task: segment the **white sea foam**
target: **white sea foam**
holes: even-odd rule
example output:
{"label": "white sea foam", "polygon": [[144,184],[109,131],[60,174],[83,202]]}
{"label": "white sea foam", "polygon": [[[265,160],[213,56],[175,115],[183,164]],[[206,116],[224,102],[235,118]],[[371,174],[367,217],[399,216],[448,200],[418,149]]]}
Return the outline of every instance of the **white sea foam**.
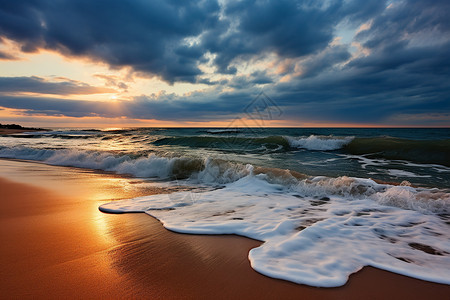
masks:
{"label": "white sea foam", "polygon": [[166,178],[170,176],[175,162],[182,158],[169,158],[161,157],[151,154],[147,156],[133,159],[126,155],[116,155],[106,152],[100,152],[79,150],[59,149],[37,149],[22,147],[14,147],[0,149],[0,157],[43,161],[48,164],[54,165],[67,166],[113,171],[122,174],[130,174],[137,177],[151,177]]}
{"label": "white sea foam", "polygon": [[133,158],[127,155],[117,155],[107,152],[102,152],[70,149],[37,149],[25,147],[6,147],[0,149],[0,157],[42,161],[51,165],[68,166],[101,170],[108,171],[112,171],[121,174],[127,174],[137,177],[167,179],[173,176],[178,177],[191,177],[199,182],[224,184],[235,181],[244,176],[248,175],[250,171],[245,165],[221,160],[214,160],[208,157],[203,158],[185,157],[162,157],[154,154]]}
{"label": "white sea foam", "polygon": [[426,280],[450,284],[450,234],[448,228],[450,209],[450,195],[443,190],[414,188],[405,184],[397,186],[376,183],[372,180],[347,177],[317,177],[299,180],[287,173],[276,177],[266,174],[253,175],[253,166],[206,158],[202,160],[186,157],[161,157],[153,154],[136,158],[125,155],[114,155],[110,153],[79,150],[38,149],[21,147],[2,147],[0,151],[0,157],[38,160],[50,164],[99,169],[141,177],[167,178],[178,172],[189,171],[190,182],[221,184],[224,188],[201,193],[181,192],[168,195],[156,195],[109,203],[102,206],[101,210],[109,212],[145,212],[161,220],[165,227],[178,232],[213,234],[233,233],[265,241],[262,246],[251,251],[249,257],[254,269],[269,276],[316,286],[338,286],[344,284],[350,274],[368,265]]}
{"label": "white sea foam", "polygon": [[289,143],[291,147],[296,148],[301,148],[309,150],[318,150],[323,151],[336,150],[341,148],[352,141],[354,137],[344,137],[322,136],[311,135],[307,137],[291,137],[287,136],[285,137]]}
{"label": "white sea foam", "polygon": [[420,175],[407,171],[395,169],[390,169],[387,171],[389,175],[397,177],[420,177],[424,178],[431,177],[430,175]]}
{"label": "white sea foam", "polygon": [[[199,234],[237,234],[264,241],[261,246],[250,251],[249,258],[254,269],[268,276],[314,286],[331,287],[343,285],[351,274],[366,266],[372,266],[424,280],[450,284],[450,232],[446,223],[438,216],[431,213],[425,214],[418,212],[434,201],[441,201],[441,211],[449,210],[449,194],[436,194],[434,199],[424,197],[434,191],[417,190],[407,186],[378,185],[374,181],[343,177],[334,179],[319,177],[288,188],[282,185],[268,183],[264,174],[252,176],[250,165],[250,174],[220,189],[197,194],[189,198],[189,192],[149,196],[103,204],[99,209],[105,212],[144,212],[159,219],[166,228],[177,232]],[[423,201],[423,207],[417,211],[395,207],[406,199],[409,204]]]}
{"label": "white sea foam", "polygon": [[310,179],[302,180],[294,187],[297,192],[306,197],[316,197],[316,198],[332,196],[340,196],[346,199],[369,199],[383,205],[387,205],[405,209],[414,210],[426,214],[450,214],[450,193],[437,189],[433,189],[415,188],[411,187],[409,182],[405,181],[401,184],[397,186],[377,183],[371,179],[354,178],[345,176],[334,178],[320,176]]}
{"label": "white sea foam", "polygon": [[240,131],[240,129],[238,128],[230,128],[226,129],[212,129],[206,130],[207,133],[214,134],[231,133],[239,133]]}
{"label": "white sea foam", "polygon": [[[340,156],[347,159],[353,159],[358,160],[364,170],[369,166],[377,167],[382,166],[395,164],[396,165],[405,167],[415,167],[431,169],[439,173],[446,173],[450,172],[450,168],[442,165],[434,164],[425,164],[413,163],[408,161],[402,160],[389,160],[377,158],[371,158],[365,157],[371,154],[361,155],[337,154]],[[410,176],[412,177],[424,177],[419,175],[420,176]]]}
{"label": "white sea foam", "polygon": [[[192,183],[214,184],[212,185],[232,183],[253,173],[253,166],[249,164],[245,165],[228,161],[206,157],[202,159],[190,157],[163,157],[152,154],[135,158],[125,155],[114,155],[108,152],[101,152],[80,150],[58,149],[38,149],[22,147],[0,148],[0,157],[43,161],[50,165],[68,166],[102,170],[115,172],[119,174],[128,174],[136,177],[165,179],[174,178],[190,178]],[[326,197],[333,195],[358,199],[369,198],[380,203],[419,211],[425,213],[450,213],[450,194],[442,192],[437,189],[417,189],[406,186],[394,186],[379,184],[372,180],[344,176],[335,178],[321,176],[298,181],[289,171],[274,169],[275,174],[260,174],[258,178],[293,189],[304,197]],[[258,171],[258,173],[274,173],[268,170]]]}

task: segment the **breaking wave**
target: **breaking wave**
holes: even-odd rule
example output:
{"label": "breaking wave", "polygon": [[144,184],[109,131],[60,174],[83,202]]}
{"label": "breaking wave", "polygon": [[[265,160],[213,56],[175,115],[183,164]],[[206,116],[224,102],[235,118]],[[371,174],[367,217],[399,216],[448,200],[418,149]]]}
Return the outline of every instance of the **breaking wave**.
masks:
{"label": "breaking wave", "polygon": [[298,148],[310,150],[314,150],[327,151],[340,149],[352,141],[355,137],[343,137],[325,136],[321,136],[311,135],[308,137],[301,137],[297,138],[293,137],[286,137],[289,143],[292,148]]}
{"label": "breaking wave", "polygon": [[[178,145],[190,147],[216,148],[225,150],[229,149],[234,150],[258,150],[262,149],[269,150],[274,149],[277,151],[286,151],[296,149],[319,150],[323,151],[336,150],[341,148],[345,145],[352,141],[353,137],[318,136],[312,135],[308,137],[271,136],[265,137],[226,136],[221,137],[209,136],[197,136],[175,137],[167,137],[159,139],[152,143],[156,145]],[[229,131],[224,131],[224,133],[229,133]],[[262,145],[266,148],[261,148]]]}
{"label": "breaking wave", "polygon": [[242,130],[234,129],[216,129],[198,130],[196,135],[182,136],[169,136],[155,134],[160,131],[156,129],[137,129],[133,130],[115,130],[111,131],[87,130],[64,130],[27,133],[8,135],[13,138],[29,139],[50,138],[57,140],[75,140],[80,139],[97,141],[115,139],[113,140],[128,142],[138,140],[142,142],[148,141],[153,147],[166,146],[181,146],[194,149],[198,148],[211,149],[227,152],[242,153],[280,153],[294,151],[334,151],[339,153],[364,156],[370,158],[378,158],[392,160],[403,160],[417,163],[436,164],[450,166],[450,139],[440,140],[418,140],[395,138],[387,136],[369,137],[340,136],[330,135],[317,135],[299,136],[279,135],[263,136]]}
{"label": "breaking wave", "polygon": [[159,156],[153,153],[139,156],[119,155],[107,152],[60,149],[39,149],[20,147],[2,147],[0,151],[0,157],[41,161],[47,164],[63,166],[67,166],[110,171],[135,177],[165,179],[188,179],[196,183],[217,185],[235,182],[246,176],[258,176],[272,184],[278,184],[300,194],[305,197],[327,197],[331,195],[341,196],[354,199],[364,199],[368,198],[383,204],[430,213],[449,213],[450,201],[450,194],[437,189],[422,189],[411,187],[409,183],[405,181],[399,186],[377,183],[370,179],[363,179],[344,176],[335,178],[321,176],[313,177],[290,170],[254,166],[210,157],[203,158],[183,156],[179,157],[169,157]]}
{"label": "breaking wave", "polygon": [[110,213],[144,212],[160,220],[166,228],[177,232],[197,234],[236,234],[264,241],[261,246],[250,251],[249,258],[252,266],[256,271],[272,277],[315,286],[330,287],[344,285],[350,274],[368,265],[420,279],[449,284],[450,238],[448,227],[450,223],[450,194],[448,190],[433,188],[418,188],[405,181],[398,185],[380,183],[373,180],[346,176],[335,177],[311,176],[284,169],[261,167],[211,157],[161,156],[153,153],[142,155],[126,155],[107,152],[61,149],[39,149],[27,147],[0,147],[0,157],[41,161],[47,164],[103,170],[140,177],[172,180],[168,184],[186,184],[202,192],[186,191],[116,201],[102,205],[99,210]]}

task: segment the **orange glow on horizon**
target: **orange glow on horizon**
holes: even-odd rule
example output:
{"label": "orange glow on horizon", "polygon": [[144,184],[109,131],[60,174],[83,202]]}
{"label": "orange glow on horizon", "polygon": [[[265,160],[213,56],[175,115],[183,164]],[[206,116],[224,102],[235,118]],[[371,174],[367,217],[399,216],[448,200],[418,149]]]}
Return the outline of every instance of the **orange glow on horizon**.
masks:
{"label": "orange glow on horizon", "polygon": [[435,128],[437,127],[448,128],[448,126],[425,126],[382,124],[341,123],[337,123],[314,121],[303,122],[295,120],[254,120],[246,118],[238,119],[230,119],[219,121],[207,121],[203,122],[197,121],[178,121],[133,119],[129,119],[124,117],[120,118],[86,117],[46,116],[39,115],[33,116],[27,115],[23,110],[11,109],[0,110],[0,123],[5,124],[9,124],[13,123],[28,127],[52,128],[59,127],[94,128],[103,128],[101,129],[116,128],[147,127],[174,128],[178,127],[207,128],[233,128],[246,127],[253,128],[257,127],[270,128],[282,127],[295,128],[409,128],[426,127]]}

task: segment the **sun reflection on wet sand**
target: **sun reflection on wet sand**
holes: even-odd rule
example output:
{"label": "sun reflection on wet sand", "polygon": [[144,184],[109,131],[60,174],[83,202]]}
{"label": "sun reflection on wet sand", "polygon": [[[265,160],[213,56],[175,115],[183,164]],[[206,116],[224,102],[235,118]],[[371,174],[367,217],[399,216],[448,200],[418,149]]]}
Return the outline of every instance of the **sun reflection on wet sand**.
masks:
{"label": "sun reflection on wet sand", "polygon": [[206,236],[175,234],[164,229],[158,221],[145,214],[106,214],[99,211],[98,206],[106,202],[164,192],[168,189],[142,179],[130,179],[112,174],[100,173],[73,168],[49,166],[37,163],[0,160],[0,176],[13,181],[0,181],[10,191],[2,190],[3,207],[1,211],[0,226],[3,245],[0,249],[0,272],[2,296],[12,295],[16,297],[27,295],[43,298],[51,296],[55,298],[170,298],[212,298],[218,295],[239,298],[257,297],[286,298],[303,295],[307,298],[329,298],[339,295],[338,298],[366,298],[380,290],[373,286],[374,279],[391,291],[412,292],[401,296],[411,297],[417,293],[410,289],[412,283],[432,295],[448,291],[447,287],[411,279],[373,269],[355,277],[346,287],[326,290],[307,287],[262,276],[251,269],[247,257],[248,251],[261,242],[234,236]]}
{"label": "sun reflection on wet sand", "polygon": [[[99,212],[98,206],[106,202],[150,194],[152,190],[152,184],[144,180],[124,178],[116,175],[63,167],[57,167],[31,162],[19,162],[7,160],[0,160],[0,177],[14,181],[4,183],[11,187],[7,190],[2,188],[2,198],[8,205],[3,204],[3,214],[0,220],[2,239],[8,246],[1,247],[1,276],[11,292],[15,295],[20,291],[43,296],[50,290],[55,295],[81,294],[76,288],[82,284],[86,292],[91,292],[108,297],[120,295],[129,295],[130,274],[122,274],[117,266],[118,257],[113,255],[121,245],[120,233],[125,231],[120,229],[123,219],[120,215],[110,215]],[[107,291],[114,284],[123,288],[129,292]],[[22,187],[20,183],[28,184]]]}

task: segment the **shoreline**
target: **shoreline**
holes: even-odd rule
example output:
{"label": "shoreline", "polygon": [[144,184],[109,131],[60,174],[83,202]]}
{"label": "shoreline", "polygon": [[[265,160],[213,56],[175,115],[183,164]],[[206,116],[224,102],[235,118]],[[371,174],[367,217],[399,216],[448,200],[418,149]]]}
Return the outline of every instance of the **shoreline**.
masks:
{"label": "shoreline", "polygon": [[47,131],[50,131],[47,129],[36,128],[32,128],[26,129],[27,128],[21,129],[16,129],[4,128],[0,128],[0,135],[6,135],[22,133],[27,132]]}
{"label": "shoreline", "polygon": [[367,298],[376,299],[400,297],[414,299],[443,298],[450,293],[450,286],[418,280],[370,267],[350,276],[349,282],[345,286],[337,288],[318,288],[301,285],[264,276],[251,269],[247,256],[250,249],[259,246],[260,242],[239,236],[215,235],[210,236],[179,234],[168,231],[155,219],[145,214],[105,214],[98,210],[98,205],[116,200],[164,192],[164,189],[145,180],[81,169],[45,165],[40,163],[1,159],[0,164],[1,216],[0,225],[3,242],[1,248],[1,294],[7,298],[20,297],[56,298],[60,297],[115,298],[133,297],[156,298],[260,298],[355,299]]}

